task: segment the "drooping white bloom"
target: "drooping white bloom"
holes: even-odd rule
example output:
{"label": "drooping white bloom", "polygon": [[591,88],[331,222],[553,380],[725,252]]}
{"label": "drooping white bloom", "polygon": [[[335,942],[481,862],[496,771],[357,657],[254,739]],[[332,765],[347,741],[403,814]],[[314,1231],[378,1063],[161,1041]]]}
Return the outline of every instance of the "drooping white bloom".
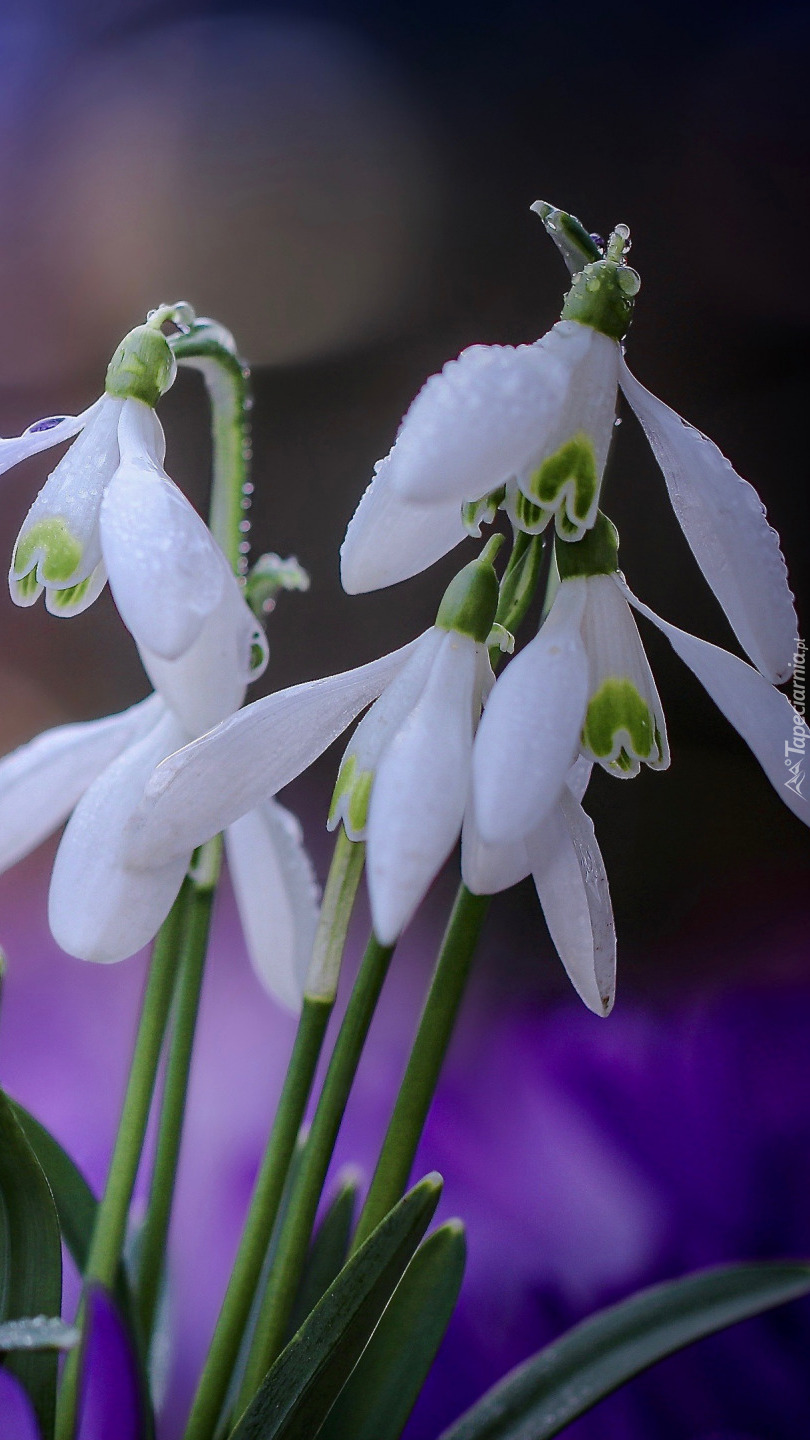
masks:
{"label": "drooping white bloom", "polygon": [[602,516],[590,540],[580,547],[559,547],[558,554],[581,572],[563,577],[549,615],[536,637],[509,665],[495,686],[476,738],[473,762],[475,815],[484,841],[499,845],[525,840],[552,812],[577,753],[621,778],[637,774],[641,762],[655,769],[667,768],[669,757],[663,713],[655,685],[629,606],[634,606],[661,629],[756,756],[784,803],[806,823],[810,823],[810,802],[785,784],[785,747],[794,735],[794,709],[787,698],[746,662],[668,624],[631,595],[617,566],[617,538],[611,524]]}
{"label": "drooping white bloom", "polygon": [[[472,532],[502,504],[517,528],[536,533],[554,516],[558,535],[575,544],[595,522],[619,386],[644,427],[665,478],[675,513],[698,563],[744,649],[767,680],[780,684],[791,675],[798,626],[778,539],[753,488],[739,477],[717,447],[641,386],[625,365],[621,346],[640,281],[623,259],[630,240],[625,226],[616,228],[605,257],[586,263],[588,238],[580,226],[582,245],[561,245],[576,273],[559,322],[533,346],[473,346],[428,380],[407,412],[392,451],[380,465],[348,528],[341,554],[343,587],[352,594],[394,583],[424,569],[463,538],[466,520]],[[539,206],[546,224],[559,241],[558,212]]]}
{"label": "drooping white bloom", "polygon": [[89,607],[108,581],[122,618],[138,642],[167,660],[176,660],[195,640],[205,620],[217,607],[223,590],[219,550],[203,521],[164,471],[165,439],[153,405],[174,379],[175,361],[163,333],[146,325],[128,335],[110,365],[105,394],[79,416],[41,420],[15,439],[0,441],[0,474],[25,457],[76,436],[33,502],[14,547],[9,576],[11,595],[18,605],[32,605],[44,590],[46,607],[55,615],[74,615]]}
{"label": "drooping white bloom", "polygon": [[408,922],[459,837],[469,791],[473,735],[492,674],[486,645],[498,600],[497,578],[487,553],[456,576],[442,601],[435,626],[401,650],[355,670],[274,694],[253,704],[160,766],[130,827],[129,863],[138,866],[156,857],[168,863],[283,787],[314,760],[370,701],[375,701],[350,742],[340,769],[330,819],[332,826],[343,820],[350,838],[367,840],[367,873],[375,932],[383,943],[392,943]]}
{"label": "drooping white bloom", "polygon": [[467,807],[462,838],[462,876],[468,888],[476,894],[497,894],[531,873],[552,940],[574,987],[585,1004],[597,1015],[608,1016],[614,1004],[616,977],[616,934],[605,868],[592,823],[581,804],[592,766],[581,758],[571,768],[559,796],[544,820],[522,839],[498,845],[487,844],[479,834],[473,806]]}
{"label": "drooping white bloom", "polygon": [[[49,896],[50,927],[61,948],[80,958],[102,962],[119,961],[151,940],[169,911],[190,864],[193,843],[166,860],[159,856],[133,871],[126,862],[124,834],[155,766],[240,706],[248,681],[262,670],[267,653],[263,638],[220,552],[219,601],[180,660],[166,660],[141,647],[141,655],[157,693],[122,714],[89,723],[65,725],[45,733],[0,761],[0,870],[8,869],[69,817],[55,860]],[[250,955],[264,984],[283,1004],[298,1008],[316,924],[316,889],[296,819],[272,799],[247,813],[226,835],[226,849]]]}

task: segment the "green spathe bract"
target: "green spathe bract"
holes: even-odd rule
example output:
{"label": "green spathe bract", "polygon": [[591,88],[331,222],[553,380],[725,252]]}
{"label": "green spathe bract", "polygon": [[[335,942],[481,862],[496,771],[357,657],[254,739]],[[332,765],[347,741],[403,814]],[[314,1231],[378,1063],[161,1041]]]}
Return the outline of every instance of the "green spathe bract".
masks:
{"label": "green spathe bract", "polygon": [[[649,760],[661,751],[660,737],[649,707],[633,683],[627,678],[610,677],[604,681],[590,700],[582,733],[583,746],[599,759],[604,759],[612,754],[623,733],[628,738],[634,754],[639,760]],[[612,764],[622,771],[633,769],[633,762],[622,743]]]}
{"label": "green spathe bract", "polygon": [[495,619],[499,598],[499,585],[492,561],[504,539],[503,535],[493,535],[479,557],[463,568],[450,583],[440,604],[435,623],[438,628],[455,631],[481,644],[486,643]]}
{"label": "green spathe bract", "polygon": [[560,497],[567,488],[571,494],[570,513],[580,524],[585,522],[598,489],[598,479],[595,449],[592,439],[582,431],[568,439],[554,454],[547,458],[530,478],[529,489],[542,506],[549,508],[558,506]]}
{"label": "green spathe bract", "polygon": [[602,574],[611,575],[618,571],[618,557],[619,537],[617,529],[604,513],[599,511],[593,527],[576,543],[564,541],[556,543],[555,552],[561,580],[589,577]]}
{"label": "green spathe bract", "polygon": [[57,585],[70,579],[81,563],[83,552],[82,544],[71,532],[64,518],[56,514],[38,521],[21,537],[15,548],[12,567],[16,578],[27,575],[40,555],[38,570],[41,582]]}
{"label": "green spathe bract", "polygon": [[117,348],[109,364],[105,384],[106,393],[118,398],[139,400],[154,408],[173,382],[176,371],[176,360],[165,335],[152,324],[146,323],[135,328],[126,335]]}

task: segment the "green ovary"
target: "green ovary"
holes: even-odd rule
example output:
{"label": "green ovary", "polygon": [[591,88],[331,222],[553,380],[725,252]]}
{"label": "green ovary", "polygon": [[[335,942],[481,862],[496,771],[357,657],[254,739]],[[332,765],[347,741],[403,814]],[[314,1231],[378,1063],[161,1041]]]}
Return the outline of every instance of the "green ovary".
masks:
{"label": "green ovary", "polygon": [[603,760],[612,755],[615,748],[617,735],[623,732],[628,736],[633,753],[631,757],[623,746],[610,764],[620,771],[626,772],[634,769],[634,758],[647,761],[658,758],[661,752],[659,731],[649,707],[631,681],[627,679],[611,678],[605,680],[590,701],[582,733],[582,746],[598,759]]}
{"label": "green ovary", "polygon": [[39,581],[54,584],[67,581],[80,565],[83,554],[83,546],[70,532],[64,520],[58,516],[52,516],[35,523],[19,540],[14,552],[13,570],[16,577],[24,576],[31,570],[38,551],[43,555],[39,563]]}
{"label": "green ovary", "polygon": [[561,494],[567,486],[573,485],[573,503],[568,504],[569,513],[577,520],[584,521],[593,505],[598,489],[598,482],[596,458],[593,442],[587,434],[579,432],[559,448],[552,456],[548,457],[531,477],[529,488],[540,504],[548,508],[554,508],[559,502]]}
{"label": "green ovary", "polygon": [[356,758],[353,754],[348,756],[341,767],[331,801],[328,820],[331,827],[336,823],[341,800],[344,796],[348,797],[346,816],[347,827],[358,835],[366,828],[370,797],[373,781],[373,772],[366,770],[358,772]]}

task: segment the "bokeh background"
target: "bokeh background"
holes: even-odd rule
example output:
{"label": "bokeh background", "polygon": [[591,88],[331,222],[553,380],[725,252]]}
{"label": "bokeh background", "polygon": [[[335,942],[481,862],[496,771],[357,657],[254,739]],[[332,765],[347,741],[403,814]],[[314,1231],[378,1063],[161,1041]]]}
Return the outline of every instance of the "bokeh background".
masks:
{"label": "bokeh background", "polygon": [[[713,436],[760,492],[782,537],[801,614],[807,616],[808,90],[810,23],[798,4],[560,5],[511,0],[472,7],[449,1],[205,5],[198,0],[120,0],[106,4],[6,3],[0,17],[0,434],[15,434],[37,416],[83,408],[96,394],[117,339],[159,301],[183,297],[229,324],[256,368],[254,549],[296,554],[313,576],[308,594],[282,598],[270,622],[271,666],[261,685],[277,687],[370,659],[424,629],[462,552],[411,583],[367,597],[345,598],[338,585],[337,546],[362,489],[424,378],[469,342],[533,340],[557,318],[567,274],[528,205],[541,195],[604,233],[619,219],[630,224],[643,285],[627,352],[642,381]],[[419,1160],[447,1176],[445,1212],[470,1221],[470,1265],[462,1306],[408,1435],[426,1440],[510,1365],[594,1306],[694,1264],[810,1252],[808,837],[662,638],[645,628],[674,751],[671,771],[620,785],[598,773],[588,795],[610,876],[621,946],[619,1002],[607,1024],[579,1011],[554,955],[530,884],[495,902],[467,1009]],[[170,1358],[164,1435],[174,1437],[220,1290],[292,1030],[248,973],[227,892],[220,908],[175,1237],[175,1343]],[[126,1065],[143,962],[97,971],[56,953],[44,923],[49,851],[0,880],[0,939],[11,961],[0,1038],[1,1078],[67,1141],[101,1184]],[[770,1440],[804,1433],[810,1315],[799,1305],[668,1362],[579,1424],[581,1437]],[[107,597],[70,623],[0,602],[0,752],[65,719],[97,717],[147,693],[134,649]],[[724,645],[734,641],[669,512],[663,483],[634,419],[624,417],[609,466],[604,503],[622,532],[622,561],[632,587],[667,618]],[[337,1161],[371,1166],[455,879],[446,875],[403,944],[372,1038]],[[204,509],[208,482],[206,412],[197,377],[182,375],[162,406],[170,473]],[[329,861],[323,826],[337,755],[330,755],[290,789],[322,876]],[[0,549],[7,553],[48,462],[45,455],[2,477]]]}

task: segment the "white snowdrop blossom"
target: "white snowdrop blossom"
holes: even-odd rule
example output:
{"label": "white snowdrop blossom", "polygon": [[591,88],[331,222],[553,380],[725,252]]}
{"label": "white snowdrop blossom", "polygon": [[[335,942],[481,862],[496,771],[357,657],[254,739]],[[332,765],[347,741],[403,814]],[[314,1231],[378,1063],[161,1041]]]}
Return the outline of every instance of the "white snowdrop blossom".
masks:
{"label": "white snowdrop blossom", "polygon": [[516,528],[535,533],[554,519],[558,536],[575,545],[595,522],[619,388],[639,418],[663,472],[675,513],[698,563],[745,651],[767,680],[782,684],[792,673],[798,625],[778,539],[753,488],[738,475],[716,446],[638,383],[624,361],[622,347],[640,280],[625,261],[630,236],[626,226],[616,227],[604,255],[574,219],[538,202],[536,207],[575,273],[559,322],[537,343],[517,346],[479,345],[469,348],[427,381],[405,416],[391,453],[380,464],[349,525],[341,553],[342,581],[349,594],[393,584],[426,568],[504,506]]}
{"label": "white snowdrop blossom", "polygon": [[[55,939],[69,954],[92,961],[111,962],[128,957],[153,938],[176,897],[192,858],[193,843],[166,859],[149,857],[137,871],[126,864],[125,831],[155,765],[240,707],[248,681],[262,672],[267,656],[266,643],[222,554],[218,552],[220,600],[180,659],[168,660],[141,647],[141,655],[157,693],[125,712],[98,721],[64,725],[44,733],[0,761],[0,871],[9,868],[68,819],[54,862],[49,895],[49,920]],[[226,848],[249,954],[265,986],[283,1005],[299,1008],[317,920],[317,891],[296,818],[269,798],[253,807],[226,832]]]}
{"label": "white snowdrop blossom", "polygon": [[462,837],[462,876],[467,887],[475,894],[493,894],[509,888],[531,874],[553,943],[577,994],[596,1015],[607,1016],[614,1005],[616,977],[616,934],[606,872],[592,822],[580,804],[590,777],[591,765],[580,757],[569,771],[558,798],[541,822],[522,839],[488,845],[480,835],[473,806],[467,806]]}
{"label": "white snowdrop blossom", "polygon": [[483,699],[493,680],[487,648],[498,598],[497,578],[486,552],[453,580],[439,608],[436,624],[408,646],[358,669],[279,692],[252,704],[158,768],[130,830],[130,864],[147,864],[152,856],[170,862],[255,805],[257,797],[270,798],[311,763],[371,701],[375,701],[352,738],[341,765],[330,817],[332,827],[342,820],[351,839],[367,839],[367,874],[375,933],[383,944],[392,944],[405,927],[459,837],[470,787],[473,738]]}
{"label": "white snowdrop blossom", "polygon": [[656,688],[630,609],[631,605],[653,622],[664,634],[750,748],[783,801],[804,823],[810,823],[810,802],[785,785],[785,747],[794,733],[794,710],[787,697],[743,660],[667,623],[631,594],[617,566],[618,537],[611,523],[601,514],[589,538],[579,546],[558,545],[561,582],[547,619],[536,636],[508,666],[493,690],[476,737],[473,761],[473,790],[476,822],[484,842],[494,846],[526,841],[544,822],[558,802],[570,767],[578,754],[621,778],[636,775],[642,762],[654,769],[667,768],[669,758],[664,717]]}
{"label": "white snowdrop blossom", "polygon": [[14,546],[9,576],[11,596],[18,605],[33,605],[44,590],[46,607],[56,616],[77,615],[94,601],[108,580],[122,619],[138,642],[166,660],[175,660],[188,649],[221,599],[223,581],[218,548],[203,521],[164,471],[165,439],[153,406],[174,381],[175,359],[164,334],[149,322],[127,335],[109,365],[105,394],[78,417],[54,417],[34,423],[22,436],[0,441],[0,472],[51,446],[72,438],[72,443],[34,500]]}

